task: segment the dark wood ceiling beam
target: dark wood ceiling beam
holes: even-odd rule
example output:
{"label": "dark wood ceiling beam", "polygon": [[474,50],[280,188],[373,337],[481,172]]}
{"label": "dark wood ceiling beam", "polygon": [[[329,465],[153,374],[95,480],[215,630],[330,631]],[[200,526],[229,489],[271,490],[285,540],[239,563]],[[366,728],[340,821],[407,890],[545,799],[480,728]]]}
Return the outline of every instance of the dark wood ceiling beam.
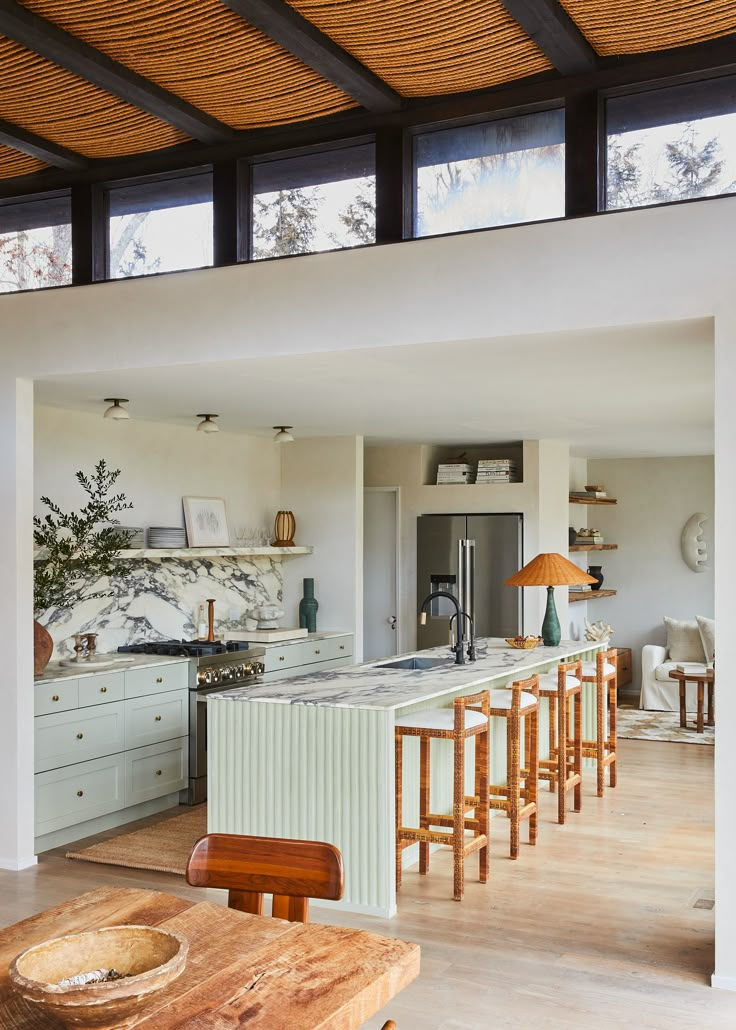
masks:
{"label": "dark wood ceiling beam", "polygon": [[79,171],[89,167],[88,159],[74,151],[67,149],[33,133],[27,131],[16,125],[0,120],[0,143],[10,148],[38,159],[52,166],[69,171]]}
{"label": "dark wood ceiling beam", "polygon": [[380,78],[350,55],[283,0],[222,0],[225,4],[242,18],[355,100],[368,110],[378,114],[400,109],[402,98]]}
{"label": "dark wood ceiling beam", "polygon": [[204,143],[215,144],[234,138],[235,131],[223,123],[136,73],[24,7],[15,0],[0,0],[0,33],[63,68],[178,129],[187,135]]}
{"label": "dark wood ceiling beam", "polygon": [[547,57],[553,66],[563,75],[574,75],[594,70],[598,63],[597,55],[571,18],[557,0],[500,0],[505,9]]}

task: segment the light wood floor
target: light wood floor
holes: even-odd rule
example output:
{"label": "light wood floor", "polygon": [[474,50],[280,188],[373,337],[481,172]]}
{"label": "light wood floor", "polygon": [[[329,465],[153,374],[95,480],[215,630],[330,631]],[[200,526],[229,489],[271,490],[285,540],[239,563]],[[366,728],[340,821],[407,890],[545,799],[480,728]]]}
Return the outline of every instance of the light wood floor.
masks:
{"label": "light wood floor", "polygon": [[[429,877],[421,877],[411,869],[405,875],[397,918],[389,921],[313,909],[313,919],[361,927],[418,942],[422,948],[422,975],[366,1027],[374,1030],[388,1017],[396,1019],[399,1030],[529,1030],[621,1030],[625,1027],[731,1030],[736,1026],[736,995],[708,987],[713,965],[713,911],[706,906],[713,897],[712,748],[684,744],[621,741],[619,787],[597,800],[591,775],[586,780],[583,813],[569,816],[565,828],[555,825],[555,797],[544,791],[538,847],[523,846],[518,862],[508,860],[508,823],[502,818],[492,820],[491,881],[485,886],[474,881],[477,860],[471,857],[464,903],[451,900],[452,874],[449,852],[434,856]],[[181,895],[202,897],[178,877],[68,861],[61,850],[42,856],[36,868],[17,873],[0,872],[0,923],[8,924],[103,883],[145,885]]]}

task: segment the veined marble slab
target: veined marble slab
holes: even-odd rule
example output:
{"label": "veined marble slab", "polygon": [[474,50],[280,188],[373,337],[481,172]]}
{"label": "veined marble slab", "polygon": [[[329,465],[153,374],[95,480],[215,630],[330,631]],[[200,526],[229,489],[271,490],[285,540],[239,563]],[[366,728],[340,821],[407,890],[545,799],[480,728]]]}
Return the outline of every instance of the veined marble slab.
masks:
{"label": "veined marble slab", "polygon": [[[564,641],[557,647],[541,646],[532,650],[513,649],[501,638],[481,638],[476,642],[478,658],[475,662],[457,666],[446,645],[375,662],[268,683],[254,685],[208,695],[208,700],[223,700],[384,710],[392,710],[428,701],[451,692],[478,687],[490,681],[506,682],[511,679],[522,679],[540,668],[586,651],[597,650],[600,645],[586,641]],[[425,657],[447,657],[447,666],[426,670],[409,670],[381,668],[382,664],[415,654]]]}
{"label": "veined marble slab", "polygon": [[37,684],[91,676],[107,674],[129,670],[189,662],[188,658],[160,656],[121,654],[114,653],[103,657],[129,659],[112,665],[107,665],[103,668],[97,668],[87,665],[83,660],[73,666],[61,666],[58,660],[50,662],[43,674],[33,680]]}

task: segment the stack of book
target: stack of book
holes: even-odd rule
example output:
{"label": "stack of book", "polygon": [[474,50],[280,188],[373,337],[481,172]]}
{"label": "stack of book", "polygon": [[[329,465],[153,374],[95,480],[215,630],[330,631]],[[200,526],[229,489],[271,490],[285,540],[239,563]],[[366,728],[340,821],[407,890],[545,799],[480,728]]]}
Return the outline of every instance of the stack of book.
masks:
{"label": "stack of book", "polygon": [[518,468],[514,459],[502,458],[500,459],[482,459],[478,461],[476,483],[503,483],[518,482]]}
{"label": "stack of book", "polygon": [[473,483],[475,476],[475,469],[470,463],[457,462],[455,463],[438,464],[437,477],[436,481],[438,485],[462,484]]}
{"label": "stack of book", "polygon": [[604,541],[602,534],[596,530],[588,530],[580,528],[577,532],[575,543],[588,545],[597,544],[603,545]]}
{"label": "stack of book", "polygon": [[569,592],[581,593],[592,592],[592,585],[588,584],[574,584],[569,586]]}

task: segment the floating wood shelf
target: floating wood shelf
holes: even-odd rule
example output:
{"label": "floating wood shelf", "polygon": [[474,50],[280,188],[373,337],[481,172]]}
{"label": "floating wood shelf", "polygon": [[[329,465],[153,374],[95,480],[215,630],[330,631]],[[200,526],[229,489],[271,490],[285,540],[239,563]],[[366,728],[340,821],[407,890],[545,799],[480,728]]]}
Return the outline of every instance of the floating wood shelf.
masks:
{"label": "floating wood shelf", "polygon": [[618,549],[618,545],[614,544],[574,544],[569,546],[569,551],[581,551],[604,550],[611,550]]}
{"label": "floating wood shelf", "polygon": [[586,498],[569,496],[569,503],[573,504],[606,505],[617,504],[617,499],[611,498]]}
{"label": "floating wood shelf", "polygon": [[569,592],[569,602],[571,603],[585,601],[614,596],[618,593],[616,590],[604,590],[602,589],[597,591],[573,592]]}

